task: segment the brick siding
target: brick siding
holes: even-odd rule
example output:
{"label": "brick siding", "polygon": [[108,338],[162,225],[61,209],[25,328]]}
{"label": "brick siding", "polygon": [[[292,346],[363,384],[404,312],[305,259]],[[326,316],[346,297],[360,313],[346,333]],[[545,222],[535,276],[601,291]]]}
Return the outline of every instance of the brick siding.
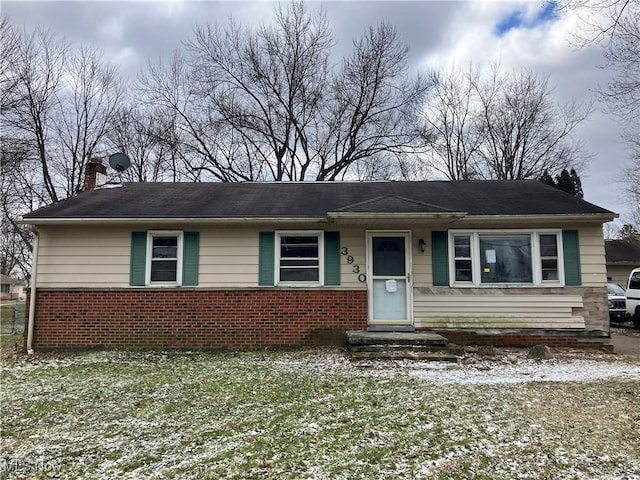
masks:
{"label": "brick siding", "polygon": [[39,351],[61,349],[88,348],[130,349],[169,349],[248,348],[268,346],[293,345],[345,344],[345,330],[367,329],[367,293],[363,290],[293,289],[237,290],[213,291],[193,290],[38,290],[33,342],[33,348]]}

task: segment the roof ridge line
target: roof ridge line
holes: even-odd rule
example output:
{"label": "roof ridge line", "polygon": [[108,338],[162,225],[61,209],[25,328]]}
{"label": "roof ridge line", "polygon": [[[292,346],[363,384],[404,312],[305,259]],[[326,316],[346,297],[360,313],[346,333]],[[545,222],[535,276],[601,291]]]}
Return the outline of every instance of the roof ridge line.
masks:
{"label": "roof ridge line", "polygon": [[333,210],[335,212],[344,212],[354,208],[370,204],[377,202],[386,198],[395,198],[400,200],[418,205],[427,207],[432,208],[436,208],[445,211],[452,212],[456,212],[457,210],[452,209],[444,207],[439,205],[427,203],[422,201],[400,195],[394,194],[386,194],[378,196],[359,202],[347,205]]}

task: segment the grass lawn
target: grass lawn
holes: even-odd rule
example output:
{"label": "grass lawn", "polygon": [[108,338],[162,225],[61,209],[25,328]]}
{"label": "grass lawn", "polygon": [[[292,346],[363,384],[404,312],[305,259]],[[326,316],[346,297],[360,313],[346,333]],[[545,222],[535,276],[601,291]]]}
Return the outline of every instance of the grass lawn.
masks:
{"label": "grass lawn", "polygon": [[23,338],[24,338],[22,333],[18,333],[14,334],[4,334],[0,335],[0,357],[10,356],[13,352],[17,351],[21,351],[23,347]]}
{"label": "grass lawn", "polygon": [[[568,360],[567,371],[594,368],[628,370],[629,375],[586,381],[472,382],[476,371],[491,377],[492,362],[450,366],[391,362],[352,364],[338,349],[288,352],[158,353],[104,352],[6,357],[2,369],[1,413],[2,427],[0,478],[179,479],[605,479],[640,479],[640,365],[614,363],[599,357],[592,361]],[[524,353],[499,368],[529,377],[538,364],[524,358]],[[449,381],[449,370],[467,372],[459,381]]]}

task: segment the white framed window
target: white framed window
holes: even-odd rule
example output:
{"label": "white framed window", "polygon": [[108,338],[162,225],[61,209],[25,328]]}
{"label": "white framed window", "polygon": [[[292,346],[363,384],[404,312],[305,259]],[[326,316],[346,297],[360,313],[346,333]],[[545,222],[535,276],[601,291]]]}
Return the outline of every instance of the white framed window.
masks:
{"label": "white framed window", "polygon": [[541,276],[540,278],[542,283],[548,283],[546,282],[556,283],[560,281],[559,247],[559,234],[555,233],[546,233],[542,234],[538,234],[540,257],[540,268]]}
{"label": "white framed window", "polygon": [[276,285],[322,285],[324,276],[323,240],[323,231],[282,231],[276,233],[276,273]]}
{"label": "white framed window", "polygon": [[450,283],[454,286],[512,286],[561,285],[563,276],[562,268],[561,231],[522,231],[518,230],[506,231],[485,231],[450,231],[449,236],[449,258],[450,270],[453,274]]}
{"label": "white framed window", "polygon": [[181,285],[182,281],[183,233],[180,231],[149,231],[147,238],[147,242],[146,285],[170,285],[172,286]]}
{"label": "white framed window", "polygon": [[473,270],[471,250],[472,250],[472,236],[468,234],[453,235],[454,279],[455,282],[467,282],[471,283],[473,280]]}

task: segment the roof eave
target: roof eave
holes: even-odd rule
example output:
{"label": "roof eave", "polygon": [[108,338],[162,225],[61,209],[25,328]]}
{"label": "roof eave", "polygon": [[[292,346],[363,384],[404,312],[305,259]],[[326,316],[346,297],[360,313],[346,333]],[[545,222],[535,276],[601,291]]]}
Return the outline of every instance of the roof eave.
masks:
{"label": "roof eave", "polygon": [[599,222],[603,223],[611,221],[620,216],[617,213],[610,212],[606,213],[594,213],[572,214],[523,214],[501,215],[468,215],[464,217],[464,221],[488,221],[505,222],[514,221],[530,223],[531,222],[559,223],[570,222],[586,222],[590,223]]}
{"label": "roof eave", "polygon": [[206,217],[161,217],[110,218],[88,217],[57,217],[55,218],[24,218],[17,223],[21,224],[38,226],[41,225],[75,225],[79,224],[86,225],[108,224],[131,225],[143,223],[166,224],[235,224],[258,223],[327,223],[327,217],[218,217],[214,218]]}
{"label": "roof eave", "polygon": [[324,223],[340,221],[386,220],[393,221],[405,220],[410,221],[446,220],[467,222],[488,221],[504,223],[513,222],[525,223],[536,222],[556,223],[573,222],[605,223],[619,217],[614,213],[566,214],[518,215],[469,215],[465,212],[450,212],[412,213],[390,212],[386,213],[364,212],[328,212],[326,216],[306,217],[157,217],[135,217],[125,218],[109,217],[105,218],[97,217],[52,217],[24,218],[18,221],[19,224],[39,226],[50,225],[91,225],[108,224],[131,225],[143,223],[152,223],[160,225],[181,224],[244,224],[251,223],[255,224],[274,223],[284,224],[311,223]]}

